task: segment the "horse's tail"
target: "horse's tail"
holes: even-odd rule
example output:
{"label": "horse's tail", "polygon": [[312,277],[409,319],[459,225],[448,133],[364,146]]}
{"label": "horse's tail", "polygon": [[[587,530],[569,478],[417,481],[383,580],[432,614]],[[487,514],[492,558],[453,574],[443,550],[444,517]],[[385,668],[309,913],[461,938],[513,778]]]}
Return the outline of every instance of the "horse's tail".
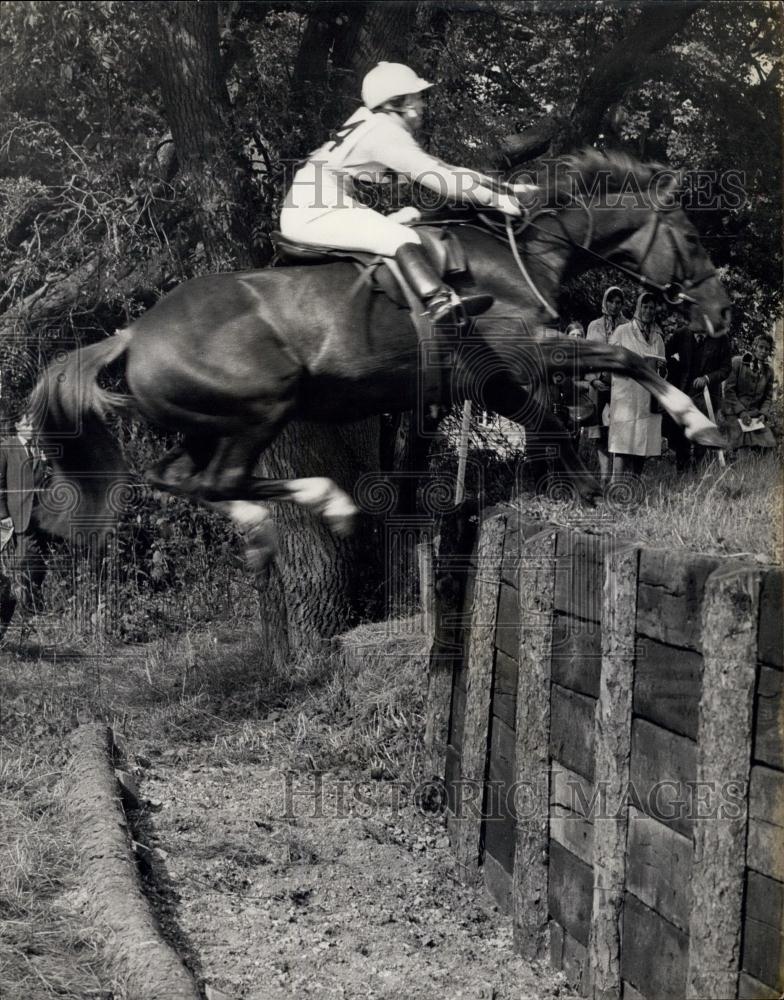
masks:
{"label": "horse's tail", "polygon": [[121,498],[128,486],[128,470],[120,449],[104,423],[108,413],[130,408],[131,402],[128,398],[102,389],[97,382],[98,375],[106,366],[122,357],[129,345],[130,333],[123,331],[96,344],[74,351],[48,365],[33,391],[29,406],[34,426],[38,432],[53,474],[41,496],[38,510],[41,526],[54,534],[73,539],[77,536],[97,535],[100,539],[113,527],[122,505]]}

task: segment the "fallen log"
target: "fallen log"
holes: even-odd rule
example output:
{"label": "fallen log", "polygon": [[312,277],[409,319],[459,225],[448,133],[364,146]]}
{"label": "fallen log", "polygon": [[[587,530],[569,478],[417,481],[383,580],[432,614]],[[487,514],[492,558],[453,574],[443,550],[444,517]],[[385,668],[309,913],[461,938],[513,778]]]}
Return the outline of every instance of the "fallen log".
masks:
{"label": "fallen log", "polygon": [[76,837],[81,870],[81,888],[77,897],[80,907],[91,922],[105,936],[107,961],[112,971],[125,986],[129,1000],[200,1000],[202,995],[194,979],[171,946],[162,939],[160,930],[140,886],[131,846],[131,839],[112,762],[112,732],[102,723],[80,726],[68,739],[72,755],[65,778],[66,815]]}

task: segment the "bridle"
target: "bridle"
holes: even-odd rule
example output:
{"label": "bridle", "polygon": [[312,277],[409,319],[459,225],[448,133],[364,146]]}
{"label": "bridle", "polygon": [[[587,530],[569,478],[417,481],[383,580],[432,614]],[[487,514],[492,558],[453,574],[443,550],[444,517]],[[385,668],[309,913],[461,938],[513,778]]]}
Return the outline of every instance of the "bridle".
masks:
{"label": "bridle", "polygon": [[[663,220],[663,216],[677,209],[677,204],[665,206],[652,205],[650,222],[651,232],[637,270],[617,262],[591,248],[594,230],[594,224],[591,209],[582,198],[573,198],[573,204],[583,209],[589,222],[583,242],[577,242],[566,227],[559,212],[552,208],[544,208],[533,214],[523,207],[524,216],[516,226],[507,215],[504,227],[509,248],[517,266],[532,293],[552,319],[557,319],[559,314],[537,287],[523,258],[518,242],[530,229],[566,244],[581,254],[606,266],[615,269],[636,281],[646,290],[659,293],[667,303],[674,306],[685,303],[697,304],[697,300],[689,293],[717,274],[713,267],[698,277],[687,275],[687,259],[676,236],[676,227]],[[666,232],[672,245],[676,268],[673,280],[664,284],[655,281],[641,272],[655,244],[662,226],[666,227]],[[544,216],[554,219],[560,228],[563,236],[536,223]],[[478,216],[486,226],[498,236],[500,228],[498,222],[481,212]]]}

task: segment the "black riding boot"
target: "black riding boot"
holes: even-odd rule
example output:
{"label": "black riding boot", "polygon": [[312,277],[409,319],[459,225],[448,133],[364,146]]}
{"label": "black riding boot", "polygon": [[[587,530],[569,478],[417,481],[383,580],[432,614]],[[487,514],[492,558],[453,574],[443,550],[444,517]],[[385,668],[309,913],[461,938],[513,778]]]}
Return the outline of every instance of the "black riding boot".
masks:
{"label": "black riding boot", "polygon": [[458,297],[449,286],[440,280],[422,247],[417,244],[409,243],[400,247],[395,255],[395,259],[405,280],[413,292],[424,303],[428,317],[434,324],[454,317],[456,299],[461,305],[468,316],[478,315],[486,311],[494,303],[491,295],[467,292]]}

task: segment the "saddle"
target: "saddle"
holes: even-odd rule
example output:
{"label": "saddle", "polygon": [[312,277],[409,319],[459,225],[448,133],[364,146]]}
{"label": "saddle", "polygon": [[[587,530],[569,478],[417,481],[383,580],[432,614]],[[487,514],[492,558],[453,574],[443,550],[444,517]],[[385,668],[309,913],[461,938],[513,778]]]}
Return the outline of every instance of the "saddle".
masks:
{"label": "saddle", "polygon": [[[405,282],[395,261],[380,255],[359,251],[293,242],[276,232],[270,236],[275,250],[272,266],[299,265],[316,265],[341,261],[349,262],[358,268],[362,277],[368,275],[371,292],[380,292],[398,308],[408,310],[412,324],[416,331],[419,349],[421,386],[424,398],[437,399],[443,396],[453,364],[453,353],[447,345],[449,337],[442,333],[438,338],[433,337],[433,328],[422,313],[419,301]],[[458,238],[445,227],[421,225],[415,226],[422,244],[438,275],[449,284],[470,274],[464,249]]]}
{"label": "saddle", "polygon": [[[411,308],[416,301],[402,279],[393,261],[380,255],[361,251],[296,242],[288,239],[278,232],[272,232],[271,239],[275,253],[271,266],[316,265],[344,261],[354,264],[362,274],[368,274],[371,290],[382,293],[399,308]],[[465,252],[457,236],[443,227],[416,224],[416,229],[425,250],[438,275],[449,283],[459,277],[468,274],[469,270]]]}

